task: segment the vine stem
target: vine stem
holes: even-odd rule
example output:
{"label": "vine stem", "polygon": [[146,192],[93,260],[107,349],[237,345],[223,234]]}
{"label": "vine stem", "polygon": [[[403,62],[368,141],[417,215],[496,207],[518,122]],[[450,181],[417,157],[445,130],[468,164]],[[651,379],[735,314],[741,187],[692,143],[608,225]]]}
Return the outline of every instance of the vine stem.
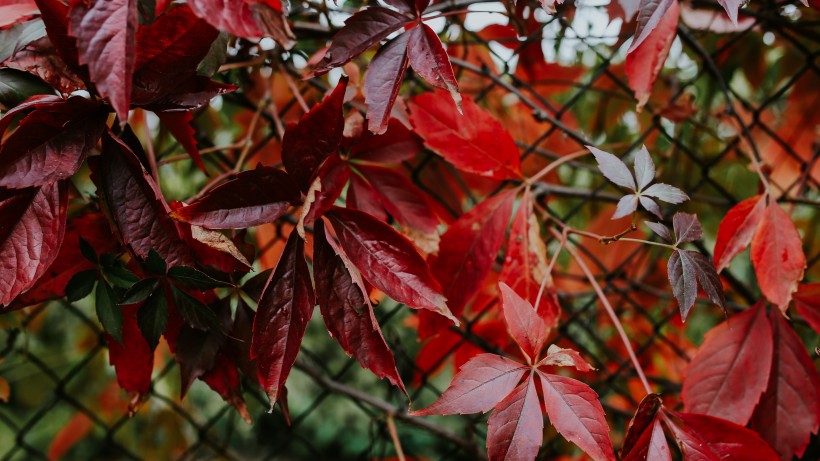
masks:
{"label": "vine stem", "polygon": [[591,154],[590,150],[584,149],[585,150],[580,150],[567,155],[563,156],[547,165],[531,177],[526,179],[522,185],[522,187],[527,187],[537,182],[546,175],[561,165],[569,162],[581,157]]}
{"label": "vine stem", "polygon": [[[568,244],[565,247],[578,264],[581,269],[589,281],[613,323],[626,349],[641,382],[648,395],[653,392],[649,384],[642,367],[639,362],[621,322],[597,281],[589,268],[575,248]],[[554,237],[561,238],[563,235],[550,227],[550,231]]]}

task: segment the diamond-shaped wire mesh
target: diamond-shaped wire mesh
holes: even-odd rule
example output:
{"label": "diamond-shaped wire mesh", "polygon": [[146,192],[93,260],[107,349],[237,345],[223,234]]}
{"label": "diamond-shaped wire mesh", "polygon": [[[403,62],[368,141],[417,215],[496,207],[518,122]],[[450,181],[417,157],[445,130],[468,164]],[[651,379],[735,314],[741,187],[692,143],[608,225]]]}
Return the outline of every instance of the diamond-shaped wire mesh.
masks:
{"label": "diamond-shaped wire mesh", "polygon": [[[699,213],[708,237],[698,249],[709,256],[718,223],[732,205],[756,193],[757,177],[748,167],[748,155],[761,158],[781,199],[803,231],[809,279],[816,280],[820,270],[818,167],[820,116],[820,14],[790,1],[756,0],[742,10],[741,28],[731,31],[716,1],[686,3],[678,37],[648,105],[638,114],[623,65],[632,25],[600,27],[611,10],[606,3],[585,2],[560,8],[557,16],[534,13],[539,24],[522,39],[493,37],[482,28],[488,22],[506,22],[501,14],[450,15],[439,25],[465,96],[491,109],[518,141],[525,169],[534,171],[552,160],[594,143],[623,156],[646,144],[658,162],[660,179],[683,189],[692,197],[685,210]],[[0,404],[0,460],[63,459],[386,459],[397,455],[390,429],[394,424],[406,455],[423,459],[478,459],[484,456],[485,415],[415,418],[406,416],[407,398],[398,390],[366,373],[329,338],[317,314],[310,324],[297,366],[288,382],[291,421],[288,425],[279,408],[269,414],[265,392],[245,381],[245,395],[253,424],[245,424],[234,409],[199,381],[180,402],[178,369],[166,348],[160,347],[149,397],[133,418],[127,415],[127,397],[116,387],[103,334],[89,301],[74,304],[55,302],[0,317],[0,375],[11,384],[10,402]],[[724,317],[717,307],[699,302],[686,326],[682,325],[663,272],[667,255],[650,247],[617,243],[607,246],[575,239],[618,313],[655,389],[677,396],[683,365],[708,329]],[[551,341],[578,349],[598,370],[581,378],[599,392],[617,447],[636,403],[636,373],[598,300],[570,260],[560,257],[554,275],[564,313]],[[417,341],[412,327],[416,313],[387,300],[378,307],[379,320],[416,408],[438,397],[451,380],[453,358],[468,346],[498,352],[481,334],[481,320],[496,315],[496,304],[470,306],[471,317],[454,338],[420,367],[424,344]],[[565,223],[606,233],[616,194],[588,162],[571,162],[535,189],[539,206]],[[289,73],[288,85],[271,86],[276,105],[261,118],[261,135],[249,152],[264,152],[281,132],[282,122],[304,99],[315,100],[327,87],[320,81],[299,81],[304,56],[297,53],[265,53],[251,72]],[[405,166],[405,173],[454,218],[493,191],[477,179],[459,173],[430,151]],[[738,264],[723,273],[733,310],[753,303],[760,295],[749,265]],[[249,43],[239,43],[228,63],[241,63],[226,74],[241,86],[251,81],[242,62],[263,52]],[[272,262],[294,221],[292,217],[257,239],[262,250]],[[547,429],[540,460],[580,454],[552,429]],[[298,21],[312,18],[296,4],[294,30],[320,42],[332,35],[333,29]],[[524,75],[521,50],[538,43],[549,65],[532,67],[538,75]],[[245,92],[224,96],[222,103],[252,114],[258,104]],[[496,4],[457,0],[436,3],[432,10],[447,11],[468,7],[483,11]],[[402,95],[419,93],[429,86],[409,72]],[[810,342],[818,339],[798,318],[795,328]],[[804,459],[820,458],[819,442],[814,439]],[[351,13],[348,3],[333,11]],[[200,142],[213,145],[206,132]],[[694,8],[710,17],[695,17]],[[443,182],[445,173],[458,179]]]}

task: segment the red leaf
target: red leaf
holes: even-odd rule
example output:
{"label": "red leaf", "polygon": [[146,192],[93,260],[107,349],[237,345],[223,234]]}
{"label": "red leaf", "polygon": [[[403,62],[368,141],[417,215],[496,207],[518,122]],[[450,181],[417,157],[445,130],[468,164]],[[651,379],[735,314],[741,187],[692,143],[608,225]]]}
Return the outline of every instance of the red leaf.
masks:
{"label": "red leaf", "polygon": [[533,212],[530,192],[525,192],[513,218],[505,256],[504,266],[498,279],[509,285],[517,294],[534,305],[536,303],[542,282],[546,282],[539,304],[536,309],[548,327],[556,326],[560,316],[560,308],[551,275],[547,273],[548,265],[546,260],[547,250],[540,234],[540,227]]}
{"label": "red leaf", "polygon": [[140,104],[143,108],[153,111],[157,113],[165,111],[185,111],[198,108],[209,102],[214,97],[234,91],[237,87],[232,85],[215,82],[206,77],[200,75],[196,75],[189,78],[185,79],[172,89],[168,94],[149,101],[135,101],[134,104]]}
{"label": "red leaf", "polygon": [[407,47],[409,34],[404,33],[389,42],[379,50],[369,64],[364,81],[364,89],[367,111],[368,129],[375,134],[384,134],[387,128],[392,109],[403,79],[408,64]]}
{"label": "red leaf", "polygon": [[399,163],[413,158],[423,147],[420,139],[402,123],[394,118],[387,123],[385,134],[376,135],[369,131],[364,131],[353,143],[350,149],[350,157],[357,160],[380,163]]}
{"label": "red leaf", "polygon": [[331,222],[344,252],[368,282],[395,300],[414,308],[426,309],[448,318],[457,324],[458,322],[448,310],[438,282],[433,278],[426,263],[409,240],[384,223],[361,211],[335,207],[326,215]]}
{"label": "red leaf", "polygon": [[286,20],[286,15],[280,0],[189,0],[188,4],[195,14],[209,22],[218,29],[223,30],[240,37],[254,39],[270,36],[285,48],[291,48],[295,39]]}
{"label": "red leaf", "polygon": [[[141,27],[136,36],[136,60],[134,68],[132,102],[136,105],[148,105],[185,87],[185,83],[196,76],[197,67],[209,51],[212,43],[218,37],[218,32],[205,21],[195,16],[187,5],[177,5],[166,13],[161,15],[152,24]],[[162,121],[169,123],[175,122],[176,126],[169,127],[175,136],[190,131],[190,127],[185,128],[190,120],[190,114],[187,120],[166,116]],[[190,138],[189,144],[182,142],[190,154],[191,134],[187,134],[183,139]],[[193,143],[194,151],[197,144]]]}
{"label": "red leaf", "polygon": [[166,262],[170,266],[179,265],[194,266],[194,259],[191,250],[182,237],[175,223],[167,216],[170,210],[157,186],[142,166],[136,156],[126,144],[106,132],[103,136],[103,146],[100,165],[99,183],[112,217],[123,240],[138,257],[146,259],[153,248]]}
{"label": "red leaf", "polygon": [[480,108],[469,98],[462,103],[463,116],[449,101],[450,97],[443,90],[416,96],[410,103],[411,121],[416,131],[424,140],[427,147],[441,155],[449,162],[461,170],[498,179],[521,178],[521,174],[518,148],[509,132],[488,112]]}
{"label": "red leaf", "polygon": [[17,129],[5,140],[0,148],[0,186],[19,188],[42,185],[70,177],[79,169],[88,153],[95,147],[105,127],[107,114],[99,104],[81,97],[73,97],[59,104],[50,104],[36,109],[21,120]]}
{"label": "red leaf", "polygon": [[509,461],[534,461],[543,440],[544,423],[533,377],[531,374],[525,382],[520,385],[501,402],[488,420],[488,429],[486,442],[490,461],[500,460]]}
{"label": "red leaf", "polygon": [[346,197],[346,204],[348,208],[354,208],[367,213],[377,218],[382,221],[387,222],[389,217],[381,202],[380,198],[376,191],[362,176],[354,174],[350,177],[350,181]]}
{"label": "red leaf", "polygon": [[668,17],[667,12],[671,9],[677,7],[677,0],[640,0],[638,15],[636,19],[637,23],[633,41],[627,53],[633,53],[649,37],[655,29],[663,27],[663,21]]}
{"label": "red leaf", "polygon": [[425,408],[410,412],[415,416],[457,414],[485,413],[497,405],[514,389],[528,369],[521,364],[494,354],[482,354],[473,358],[461,367],[448,388],[434,403]]}
{"label": "red leaf", "polygon": [[252,422],[241,392],[241,386],[236,366],[235,366],[224,352],[220,352],[217,356],[214,364],[212,368],[200,378],[204,382],[213,390],[219,394],[224,400],[234,406],[244,421],[250,425]]}
{"label": "red leaf", "polygon": [[546,341],[549,329],[530,303],[523,299],[504,282],[500,282],[498,286],[501,294],[501,308],[511,336],[530,360],[536,361]]}
{"label": "red leaf", "polygon": [[703,343],[689,365],[683,385],[682,396],[685,411],[716,416],[744,425],[748,422],[756,405],[767,386],[772,358],[772,349],[771,328],[765,314],[765,304],[762,302],[740,314],[733,316],[707,333]]}
{"label": "red leaf", "polygon": [[135,66],[135,36],[138,23],[137,0],[96,0],[89,6],[85,1],[74,1],[71,6],[69,26],[71,35],[77,39],[77,47],[80,64],[88,65],[89,76],[102,96],[109,99],[121,123],[127,122],[132,85],[132,76]]}
{"label": "red leaf", "polygon": [[779,313],[772,311],[772,333],[774,344],[774,354],[767,388],[751,419],[751,427],[761,435],[778,453],[782,460],[790,460],[795,456],[801,458],[813,434],[817,434],[820,423],[820,377],[814,364],[803,343]]}
{"label": "red leaf", "polygon": [[585,361],[577,351],[570,349],[562,348],[552,343],[548,348],[546,356],[539,362],[538,366],[560,366],[564,367],[568,366],[575,367],[577,370],[585,372],[595,370],[586,360]]}
{"label": "red leaf", "polygon": [[[672,44],[676,36],[679,16],[679,8],[677,0],[649,0],[646,4],[660,5],[657,10],[646,9],[653,19],[647,19],[647,24],[640,33],[645,39],[635,41],[627,54],[625,68],[630,88],[634,91],[637,101],[637,110],[641,109],[648,100],[655,81],[663,67]],[[644,8],[642,7],[639,18],[644,15]],[[650,28],[653,23],[658,27]],[[662,16],[657,16],[658,11]]]}
{"label": "red leaf", "polygon": [[625,456],[624,461],[646,461],[650,460],[657,461],[672,461],[671,451],[668,445],[663,429],[662,424],[659,419],[655,418],[651,422],[650,430],[644,431],[641,437],[637,442],[636,447]]}
{"label": "red leaf", "polygon": [[344,124],[343,111],[344,97],[348,81],[347,77],[343,77],[339,82],[333,92],[320,103],[316,105],[297,122],[289,124],[282,140],[282,160],[286,170],[303,191],[307,191],[311,184],[311,179],[318,168],[329,155],[336,153],[342,139]]}
{"label": "red leaf", "polygon": [[189,122],[193,121],[193,113],[189,111],[184,112],[172,112],[158,113],[157,115],[162,123],[171,133],[190,156],[199,169],[207,175],[207,171],[200,155],[195,137],[195,131]]}
{"label": "red leaf", "polygon": [[271,409],[279,397],[297,355],[315,304],[315,298],[308,268],[304,256],[304,242],[297,233],[292,232],[276,267],[269,279],[259,302],[253,325],[253,337],[251,345],[251,358],[257,360],[260,381],[270,399]]}
{"label": "red leaf", "polygon": [[409,63],[416,73],[434,86],[448,91],[459,111],[461,113],[462,99],[458,89],[458,83],[455,76],[448,56],[438,36],[427,24],[422,23],[408,32],[409,36],[407,45]]}
{"label": "red leaf", "polygon": [[304,225],[312,222],[328,211],[334,204],[341,194],[350,177],[350,168],[347,162],[343,161],[340,156],[334,153],[330,155],[318,169],[307,193],[300,213],[298,227],[300,235],[304,235]]}
{"label": "red leaf", "polygon": [[49,268],[28,291],[18,296],[8,308],[12,310],[55,299],[65,296],[65,288],[71,278],[77,273],[95,268],[93,264],[82,256],[79,247],[79,238],[81,237],[92,245],[100,254],[117,252],[119,245],[112,233],[106,217],[101,212],[96,212],[72,218],[67,224],[64,242],[54,262]]}
{"label": "red leaf", "polygon": [[437,235],[438,220],[424,195],[412,182],[394,170],[381,167],[365,165],[357,165],[356,169],[363,174],[367,181],[371,184],[379,202],[402,228],[409,228],[416,229],[424,233]]}
{"label": "red leaf", "polygon": [[[504,192],[494,197],[484,200],[450,226],[446,233],[441,237],[439,255],[431,264],[433,273],[442,285],[444,294],[448,300],[448,305],[455,316],[461,315],[466,305],[476,293],[489,273],[500,248],[509,220],[516,194],[509,192]],[[423,339],[435,334],[446,325],[440,320],[422,314],[420,317],[419,336]]]}
{"label": "red leaf", "polygon": [[805,255],[803,251],[801,238],[790,216],[771,198],[752,241],[751,258],[760,288],[767,299],[778,306],[782,312],[786,312],[792,295],[797,289],[798,282],[803,278],[803,274],[807,264]]}
{"label": "red leaf", "polygon": [[192,204],[174,211],[170,216],[175,219],[208,228],[219,229],[232,229],[245,228],[272,222],[286,213],[291,205],[297,204],[300,197],[296,186],[285,172],[274,168],[258,165],[255,169],[241,172],[234,178],[215,188],[209,193]]}
{"label": "red leaf", "polygon": [[622,449],[621,456],[624,459],[647,459],[645,455],[647,451],[654,434],[650,435],[648,440],[646,434],[654,432],[654,423],[658,420],[659,412],[663,404],[660,395],[656,394],[648,394],[640,403],[635,414],[629,423]]}
{"label": "red leaf", "polygon": [[811,283],[799,285],[798,291],[794,294],[795,306],[798,312],[803,318],[816,332],[820,333],[820,283]]}
{"label": "red leaf", "polygon": [[39,187],[14,190],[0,188],[0,311],[20,294],[28,290],[44,274],[54,261],[58,254],[64,238],[67,202],[67,185],[64,181]]}
{"label": "red leaf", "polygon": [[121,338],[123,343],[118,342],[113,338],[106,334],[110,363],[115,369],[119,386],[131,395],[130,412],[133,413],[150,388],[154,356],[153,351],[143,336],[137,324],[137,312],[141,305],[122,305],[123,318]]}
{"label": "red leaf", "polygon": [[327,234],[322,220],[316,222],[314,237],[314,273],[316,284],[317,300],[326,326],[331,335],[349,355],[353,356],[363,367],[370,370],[380,378],[386,378],[406,393],[404,386],[396,368],[395,360],[383,337],[359,274],[348,269],[349,262],[343,261],[342,255],[334,251],[329,241],[332,237]]}
{"label": "red leaf", "polygon": [[594,460],[616,460],[609,437],[609,428],[606,422],[603,409],[597,398],[597,394],[585,384],[573,379],[563,376],[547,374],[539,371],[539,375],[544,397],[544,401],[550,421],[557,431],[568,440],[574,443]]}
{"label": "red leaf", "polygon": [[666,413],[680,419],[684,425],[675,424],[670,417],[666,416],[666,421],[673,435],[677,440],[686,461],[719,461],[729,459],[735,460],[778,461],[777,453],[754,432],[746,428],[719,418],[698,414],[678,413],[667,411]]}
{"label": "red leaf", "polygon": [[41,17],[46,27],[46,31],[49,39],[59,54],[62,59],[70,68],[81,76],[87,79],[87,73],[85,68],[81,68],[79,64],[78,52],[75,39],[69,36],[69,8],[60,0],[35,0],[40,11]]}
{"label": "red leaf", "polygon": [[727,267],[731,261],[749,245],[763,217],[766,204],[761,195],[757,195],[739,203],[729,210],[719,226],[714,252],[714,260],[718,273]]}
{"label": "red leaf", "polygon": [[337,32],[323,58],[312,71],[311,76],[316,76],[324,74],[333,68],[341,66],[384,39],[392,33],[413,22],[414,18],[380,6],[371,6],[358,12],[346,20],[343,28]]}

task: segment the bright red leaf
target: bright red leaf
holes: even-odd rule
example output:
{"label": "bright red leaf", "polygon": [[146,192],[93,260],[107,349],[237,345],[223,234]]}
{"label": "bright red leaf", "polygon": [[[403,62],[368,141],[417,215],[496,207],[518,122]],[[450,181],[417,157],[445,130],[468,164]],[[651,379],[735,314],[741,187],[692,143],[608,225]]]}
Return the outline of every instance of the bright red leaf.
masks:
{"label": "bright red leaf", "polygon": [[636,38],[629,50],[626,60],[626,73],[630,88],[634,91],[639,111],[648,100],[655,81],[663,67],[672,44],[676,36],[679,16],[679,6],[677,0],[644,0],[639,11],[639,29],[636,33]]}
{"label": "bright red leaf", "polygon": [[546,341],[549,329],[542,318],[538,314],[529,302],[523,299],[505,283],[501,282],[499,286],[501,297],[501,308],[511,336],[530,360],[536,361]]}
{"label": "bright red leaf", "polygon": [[757,195],[739,203],[730,209],[720,224],[717,235],[714,252],[714,260],[718,273],[726,268],[732,260],[750,244],[761,221],[766,207],[766,202],[762,195]]}
{"label": "bright red leaf", "polygon": [[153,368],[154,352],[145,339],[137,324],[137,312],[141,306],[137,305],[121,306],[123,313],[122,333],[121,331],[122,344],[107,334],[107,340],[110,364],[115,368],[118,383],[121,388],[130,394],[131,399],[129,407],[129,411],[133,414],[150,388]]}

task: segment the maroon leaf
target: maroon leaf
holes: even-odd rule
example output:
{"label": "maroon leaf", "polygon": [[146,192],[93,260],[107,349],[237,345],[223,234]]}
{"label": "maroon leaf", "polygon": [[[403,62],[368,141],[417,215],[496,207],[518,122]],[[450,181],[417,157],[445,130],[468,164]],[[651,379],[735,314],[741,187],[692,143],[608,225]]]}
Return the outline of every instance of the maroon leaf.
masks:
{"label": "maroon leaf", "polygon": [[414,308],[426,309],[448,318],[457,324],[458,322],[448,310],[438,282],[433,278],[427,265],[409,240],[384,223],[361,211],[335,207],[327,214],[339,239],[341,247],[352,263],[357,267],[368,282],[395,300]]}
{"label": "maroon leaf", "polygon": [[487,447],[490,461],[500,460],[519,461],[534,461],[542,442],[544,424],[533,376],[531,375],[501,402],[488,420]]}
{"label": "maroon leaf", "polygon": [[300,235],[304,234],[304,225],[312,222],[320,217],[332,207],[341,194],[350,176],[350,167],[339,155],[331,154],[318,169],[308,191],[300,213],[298,227]]}
{"label": "maroon leaf", "polygon": [[3,117],[0,118],[0,137],[7,130],[12,121],[16,119],[17,114],[32,109],[47,108],[51,106],[59,106],[63,104],[65,100],[59,96],[51,95],[35,95],[6,112]]}
{"label": "maroon leaf", "polygon": [[356,169],[362,173],[373,189],[379,202],[402,228],[412,228],[428,234],[437,234],[438,220],[422,192],[409,180],[394,170],[381,167],[365,165],[357,165]]}
{"label": "maroon leaf", "polygon": [[87,74],[86,69],[82,68],[79,63],[78,52],[76,42],[69,34],[69,8],[60,0],[35,0],[40,11],[41,17],[46,27],[46,31],[50,41],[54,46],[62,59],[71,69],[85,79],[87,79]]}
{"label": "maroon leaf", "polygon": [[[504,192],[496,196],[483,201],[451,225],[441,239],[439,255],[431,264],[433,273],[442,286],[444,295],[448,298],[448,306],[455,316],[461,315],[465,307],[481,286],[491,269],[502,243],[510,217],[515,199],[515,194],[511,192]],[[437,333],[447,325],[440,320],[420,313],[419,338],[424,339]]]}
{"label": "maroon leaf", "polygon": [[741,202],[731,208],[721,222],[718,231],[714,252],[714,259],[718,273],[728,266],[730,262],[750,244],[759,224],[762,219],[766,204],[761,195],[757,195]]}
{"label": "maroon leaf", "polygon": [[554,327],[560,318],[560,308],[551,275],[548,272],[548,264],[546,260],[547,251],[546,246],[540,235],[540,227],[533,211],[531,194],[528,190],[522,197],[518,209],[513,217],[504,263],[499,279],[509,285],[519,295],[535,306],[543,281],[545,287],[540,300],[536,309],[548,327]]}
{"label": "maroon leaf", "polygon": [[678,212],[673,217],[673,228],[676,239],[676,244],[698,240],[702,237],[702,230],[701,225],[696,215],[682,212]]}
{"label": "maroon leaf", "polygon": [[367,112],[368,128],[372,133],[381,134],[386,132],[391,112],[408,64],[407,45],[409,34],[400,35],[381,48],[370,62],[364,80],[364,89]]}
{"label": "maroon leaf", "polygon": [[399,121],[395,119],[390,119],[384,134],[376,135],[369,131],[364,131],[354,142],[350,149],[350,157],[356,160],[380,163],[397,163],[412,159],[423,147],[420,138]]}
{"label": "maroon leaf", "polygon": [[234,406],[244,421],[249,424],[253,423],[251,419],[241,392],[241,386],[236,366],[224,352],[220,352],[216,357],[213,367],[199,378],[216,392],[227,402]]}
{"label": "maroon leaf", "polygon": [[144,108],[158,113],[166,111],[185,111],[198,108],[206,104],[214,97],[234,91],[237,87],[232,85],[215,82],[206,77],[199,75],[185,79],[176,86],[167,94],[150,101],[135,101],[134,103],[140,105]]}
{"label": "maroon leaf", "polygon": [[[638,452],[645,453],[650,442],[644,438],[647,432],[654,431],[654,423],[658,418],[663,403],[659,394],[648,394],[640,403],[635,414],[629,423],[622,449],[621,456],[624,459],[631,459],[637,456],[632,452]],[[647,459],[645,456],[641,458],[639,454],[636,459]]]}
{"label": "maroon leaf", "polygon": [[341,66],[384,39],[389,35],[414,21],[414,18],[383,7],[372,6],[358,12],[346,20],[343,28],[336,34],[323,58],[312,71],[312,76],[322,75],[333,68]]}
{"label": "maroon leaf", "polygon": [[154,355],[153,351],[143,336],[137,324],[137,312],[141,306],[136,304],[128,306],[122,306],[123,316],[121,337],[122,343],[117,342],[111,335],[106,335],[109,352],[109,362],[115,369],[118,384],[121,388],[129,393],[131,397],[129,412],[133,414],[144,397],[150,389]]}
{"label": "maroon leaf", "polygon": [[156,251],[170,266],[178,265],[195,266],[194,259],[189,247],[185,242],[174,222],[167,216],[170,210],[156,184],[144,169],[136,156],[125,143],[106,132],[103,136],[103,145],[99,175],[100,190],[104,196],[112,217],[123,240],[138,257],[146,259],[151,250]]}
{"label": "maroon leaf", "polygon": [[449,101],[450,97],[440,90],[434,93],[426,93],[414,98],[410,104],[411,121],[416,131],[424,140],[427,147],[441,155],[449,162],[461,170],[497,179],[520,178],[521,174],[518,148],[509,132],[488,112],[480,108],[470,99],[464,100],[461,115]]}
{"label": "maroon leaf", "polygon": [[546,341],[549,329],[530,303],[523,299],[504,282],[500,282],[498,286],[501,294],[501,308],[510,334],[526,355],[530,361],[536,361]]}
{"label": "maroon leaf", "polygon": [[795,456],[802,457],[810,441],[812,434],[817,434],[820,423],[820,376],[802,341],[790,327],[778,311],[773,310],[771,315],[773,346],[772,366],[767,387],[751,419],[751,427],[761,435],[777,452],[782,460],[790,460]]}
{"label": "maroon leaf", "polygon": [[771,328],[765,314],[765,305],[761,302],[754,307],[729,319],[706,334],[706,338],[688,367],[682,391],[685,412],[715,415],[744,426],[748,422],[756,405],[766,388],[771,367],[773,346],[771,335]]}
{"label": "maroon leaf", "polygon": [[102,96],[109,99],[121,123],[127,122],[132,85],[132,76],[135,66],[135,36],[138,23],[137,0],[96,0],[90,5],[84,1],[73,1],[70,13],[70,34],[77,39],[79,63],[88,66],[89,76]]}
{"label": "maroon leaf", "polygon": [[777,453],[753,431],[725,420],[710,416],[698,414],[678,413],[666,411],[667,414],[680,419],[684,425],[676,424],[669,416],[665,418],[684,455],[684,459],[688,461],[718,461],[728,459],[770,461],[778,460]]}
{"label": "maroon leaf", "polygon": [[225,332],[231,327],[230,306],[230,296],[214,304],[214,314],[219,321],[219,328],[215,328],[205,331],[193,328],[186,323],[182,325],[175,339],[175,360],[179,364],[181,381],[180,398],[184,398],[188,390],[195,380],[204,376],[214,367],[218,354],[225,343]]}
{"label": "maroon leaf", "polygon": [[673,293],[679,304],[682,320],[685,321],[690,310],[697,298],[697,287],[699,282],[711,301],[721,306],[724,304],[722,285],[713,264],[704,256],[694,251],[676,250],[670,257],[668,264],[668,276],[673,289]]}
{"label": "maroon leaf", "polygon": [[308,268],[304,256],[304,242],[297,233],[292,232],[280,258],[266,285],[259,302],[253,325],[253,337],[251,345],[251,358],[257,360],[259,379],[269,398],[272,408],[280,395],[297,355],[315,304],[315,298]]}
{"label": "maroon leaf", "polygon": [[668,445],[663,429],[661,421],[656,418],[651,421],[651,427],[643,433],[641,437],[637,442],[635,448],[624,457],[624,461],[643,461],[647,460],[668,461],[672,461],[671,451]]}
{"label": "maroon leaf", "polygon": [[171,218],[208,228],[219,229],[232,229],[245,228],[272,222],[286,213],[290,207],[299,202],[299,193],[296,186],[285,172],[274,168],[258,165],[255,169],[241,172],[233,179],[215,188],[211,192],[195,202],[172,213]]}
{"label": "maroon leaf", "polygon": [[344,97],[348,81],[347,77],[343,77],[339,82],[333,92],[320,103],[316,105],[297,122],[289,124],[282,140],[282,160],[285,168],[297,184],[303,191],[307,191],[311,184],[311,179],[316,171],[328,156],[336,152],[342,140],[344,125],[343,111]]}
{"label": "maroon leaf", "polygon": [[585,384],[567,377],[538,372],[544,396],[544,401],[550,421],[557,431],[568,440],[574,443],[594,460],[616,460],[609,437],[609,428],[604,417],[604,412],[595,392]]}
{"label": "maroon leaf", "polygon": [[798,290],[794,295],[795,307],[800,315],[816,332],[820,332],[820,283],[807,283],[799,286]]}
{"label": "maroon leaf", "polygon": [[62,182],[42,186],[16,190],[0,188],[0,311],[20,294],[31,288],[34,284],[46,271],[58,255],[64,237],[67,202],[67,184]]}
{"label": "maroon leaf", "polygon": [[321,220],[316,223],[314,235],[314,273],[316,284],[317,301],[325,323],[331,335],[349,355],[353,356],[363,367],[370,370],[380,378],[386,378],[405,392],[404,386],[396,368],[395,360],[382,335],[367,294],[358,272],[352,272],[339,253],[335,252],[329,240],[333,237],[326,235],[324,224]]}
{"label": "maroon leaf", "polygon": [[381,202],[380,198],[376,191],[362,176],[354,174],[350,178],[349,186],[346,196],[346,204],[348,208],[354,208],[367,213],[377,218],[382,221],[387,222],[389,217]]}
{"label": "maroon leaf", "polygon": [[63,94],[67,94],[82,89],[86,89],[85,83],[65,61],[58,55],[54,46],[48,37],[42,37],[28,43],[20,49],[14,52],[14,56],[1,63],[5,66],[27,72],[37,76]]}
{"label": "maroon leaf", "polygon": [[437,34],[427,25],[423,23],[410,30],[407,46],[409,63],[415,72],[434,86],[445,90],[449,92],[459,111],[461,113],[462,99],[458,89],[458,83],[455,76],[448,56]]}
{"label": "maroon leaf", "polygon": [[188,4],[197,15],[209,22],[215,27],[237,36],[252,39],[256,39],[266,36],[270,36],[285,48],[289,48],[293,45],[295,38],[288,25],[284,8],[280,0],[189,0]]}
{"label": "maroon leaf", "polygon": [[63,103],[44,106],[33,111],[22,120],[16,130],[0,145],[0,186],[19,188],[42,185],[70,177],[79,169],[90,150],[95,147],[105,127],[107,114],[99,104],[81,97],[72,97]]}
{"label": "maroon leaf", "polygon": [[457,414],[485,413],[497,405],[517,386],[527,369],[524,365],[493,354],[482,354],[473,358],[462,366],[445,392],[432,404],[425,408],[410,412],[414,416]]}
{"label": "maroon leaf", "polygon": [[189,111],[185,112],[173,112],[157,113],[158,117],[163,124],[171,133],[190,156],[199,169],[207,175],[207,171],[200,155],[195,137],[195,130],[190,124],[193,119],[193,113]]}

